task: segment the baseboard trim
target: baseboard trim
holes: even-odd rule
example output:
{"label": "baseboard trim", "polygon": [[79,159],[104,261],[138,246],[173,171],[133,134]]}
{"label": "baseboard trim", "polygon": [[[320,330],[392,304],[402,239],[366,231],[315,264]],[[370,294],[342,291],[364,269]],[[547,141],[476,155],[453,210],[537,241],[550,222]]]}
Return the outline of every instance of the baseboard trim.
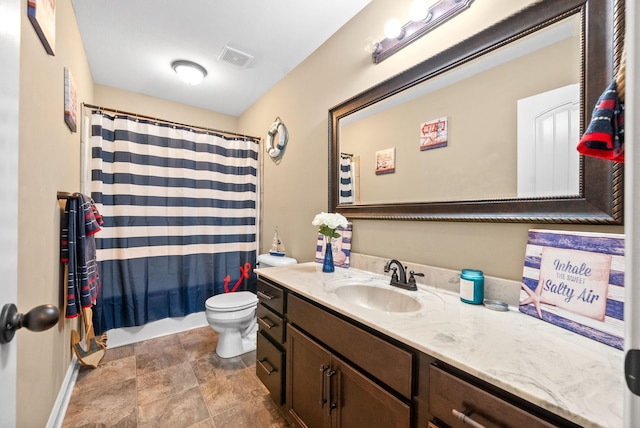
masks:
{"label": "baseboard trim", "polygon": [[80,366],[80,365],[75,355],[73,357],[69,364],[68,369],[51,412],[49,419],[46,424],[46,428],[58,428],[62,427],[66,413],[77,378]]}

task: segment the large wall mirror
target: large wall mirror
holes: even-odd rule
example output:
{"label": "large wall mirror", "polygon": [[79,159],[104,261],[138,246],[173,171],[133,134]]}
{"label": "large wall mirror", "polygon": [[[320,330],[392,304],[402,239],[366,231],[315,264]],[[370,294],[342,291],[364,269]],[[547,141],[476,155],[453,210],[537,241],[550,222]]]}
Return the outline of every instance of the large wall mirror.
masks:
{"label": "large wall mirror", "polygon": [[597,100],[612,78],[622,48],[614,35],[622,34],[623,0],[543,0],[491,27],[331,109],[329,113],[329,208],[353,219],[380,219],[622,224],[623,165],[603,160],[579,156],[575,148]]}

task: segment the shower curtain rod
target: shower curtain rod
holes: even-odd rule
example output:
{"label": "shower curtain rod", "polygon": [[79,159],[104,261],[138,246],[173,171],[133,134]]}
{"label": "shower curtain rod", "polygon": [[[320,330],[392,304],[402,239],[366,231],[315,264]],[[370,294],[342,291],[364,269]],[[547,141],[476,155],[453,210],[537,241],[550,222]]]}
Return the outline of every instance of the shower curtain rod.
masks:
{"label": "shower curtain rod", "polygon": [[171,125],[176,125],[182,127],[210,132],[224,136],[228,136],[239,137],[247,139],[257,143],[261,142],[261,138],[238,133],[199,126],[190,125],[168,120],[145,115],[125,111],[112,108],[83,103],[83,107],[112,112],[118,114],[123,114],[138,118],[147,119]]}

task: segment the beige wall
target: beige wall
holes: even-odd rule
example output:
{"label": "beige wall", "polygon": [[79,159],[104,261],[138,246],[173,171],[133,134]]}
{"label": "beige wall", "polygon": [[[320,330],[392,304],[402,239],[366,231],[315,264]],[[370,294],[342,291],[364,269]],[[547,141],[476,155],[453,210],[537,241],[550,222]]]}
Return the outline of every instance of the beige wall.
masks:
{"label": "beige wall", "polygon": [[[290,254],[303,262],[313,260],[316,230],[310,223],[315,214],[327,209],[327,118],[330,107],[430,56],[435,52],[520,9],[533,0],[497,0],[473,3],[470,10],[378,65],[373,65],[363,50],[364,40],[370,36],[380,39],[385,20],[392,15],[404,16],[410,0],[396,1],[376,0],[241,116],[237,118],[101,86],[94,86],[69,0],[57,1],[56,56],[46,54],[26,15],[26,0],[22,0],[21,76],[20,89],[19,251],[18,306],[22,312],[44,303],[53,303],[63,308],[63,283],[58,251],[60,210],[55,191],[75,191],[79,189],[80,159],[80,133],[71,133],[63,120],[63,67],[70,67],[76,80],[79,101],[202,126],[239,132],[263,137],[277,115],[284,120],[290,132],[290,141],[283,159],[278,165],[265,158],[262,250],[268,250],[275,225]],[[353,251],[449,268],[478,267],[490,275],[516,279],[520,278],[527,230],[536,225],[477,223],[355,221]],[[70,332],[78,322],[62,320],[56,327],[40,334],[22,330],[17,336],[18,359],[17,420],[20,427],[45,426],[71,359]],[[622,227],[588,227],[559,225],[552,228],[622,232]]]}
{"label": "beige wall", "polygon": [[[286,123],[291,136],[282,161],[278,165],[266,158],[264,172],[263,237],[261,250],[268,251],[273,230],[276,226],[289,254],[302,262],[314,259],[316,229],[310,224],[316,213],[328,210],[327,193],[328,109],[383,80],[525,7],[531,0],[497,0],[472,3],[471,7],[452,21],[428,34],[378,65],[374,65],[363,49],[365,39],[370,36],[381,40],[383,23],[391,16],[405,17],[411,0],[394,1],[372,0],[374,1],[240,117],[240,129],[249,134],[264,136],[271,122],[278,116]],[[575,230],[594,230],[620,233],[624,228],[609,226],[592,226],[467,223],[355,220],[352,251],[454,269],[469,267],[483,269],[487,274],[516,280],[520,279],[528,229],[534,227]]]}
{"label": "beige wall", "polygon": [[[18,309],[25,312],[38,305],[52,303],[64,309],[61,269],[59,260],[60,208],[56,195],[57,190],[73,192],[79,190],[79,162],[80,132],[72,133],[64,122],[64,67],[69,67],[76,82],[79,102],[91,101],[93,96],[93,83],[71,5],[69,0],[57,2],[55,57],[47,54],[26,14],[27,0],[21,2],[21,52],[19,149],[19,240]],[[45,426],[71,359],[70,332],[77,327],[77,322],[61,319],[57,326],[44,332],[34,333],[25,329],[17,334],[17,422],[20,427]]]}
{"label": "beige wall", "polygon": [[238,117],[231,116],[195,107],[164,100],[140,94],[101,85],[94,85],[94,100],[93,104],[102,107],[120,110],[161,119],[168,120],[194,126],[198,126],[233,132],[238,132]]}

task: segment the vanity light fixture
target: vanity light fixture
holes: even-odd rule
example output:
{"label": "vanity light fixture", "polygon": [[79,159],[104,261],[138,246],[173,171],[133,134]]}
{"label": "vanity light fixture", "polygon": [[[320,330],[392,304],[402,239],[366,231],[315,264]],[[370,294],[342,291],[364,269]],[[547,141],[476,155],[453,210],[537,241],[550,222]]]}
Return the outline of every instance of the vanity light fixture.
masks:
{"label": "vanity light fixture", "polygon": [[173,69],[183,82],[189,85],[196,85],[200,83],[208,73],[205,68],[198,64],[190,61],[184,60],[176,60],[171,65]]}
{"label": "vanity light fixture", "polygon": [[440,0],[430,6],[423,0],[414,0],[409,10],[410,21],[401,27],[397,20],[389,20],[385,26],[385,39],[379,42],[377,42],[370,38],[365,41],[365,51],[371,54],[374,63],[379,63],[407,45],[448,20],[470,7],[473,0]]}

